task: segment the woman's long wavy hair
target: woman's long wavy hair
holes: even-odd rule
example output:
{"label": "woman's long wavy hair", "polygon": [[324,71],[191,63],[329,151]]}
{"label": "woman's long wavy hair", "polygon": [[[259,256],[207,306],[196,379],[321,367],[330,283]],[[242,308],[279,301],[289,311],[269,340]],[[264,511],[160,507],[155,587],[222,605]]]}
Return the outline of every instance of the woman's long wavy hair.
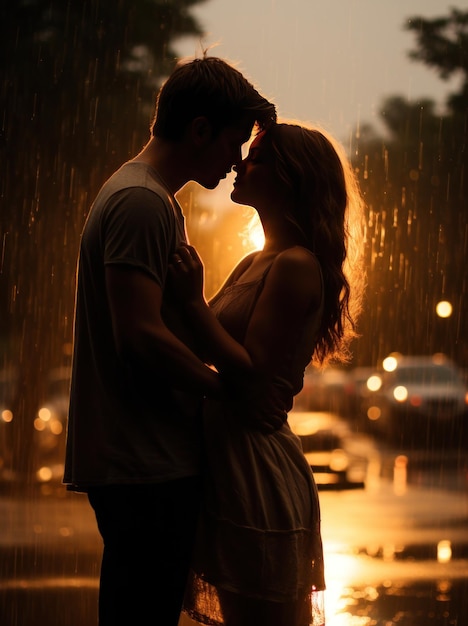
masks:
{"label": "woman's long wavy hair", "polygon": [[324,311],[312,360],[316,365],[322,365],[331,360],[345,362],[350,359],[349,344],[357,335],[356,323],[361,309],[365,283],[365,275],[363,269],[363,250],[364,204],[355,175],[342,147],[331,137],[323,131],[294,123],[278,123],[268,130],[265,137],[273,150],[276,174],[285,185],[294,199],[293,210],[288,213],[287,218],[295,227],[300,234],[305,246],[316,255],[322,270],[324,294]]}

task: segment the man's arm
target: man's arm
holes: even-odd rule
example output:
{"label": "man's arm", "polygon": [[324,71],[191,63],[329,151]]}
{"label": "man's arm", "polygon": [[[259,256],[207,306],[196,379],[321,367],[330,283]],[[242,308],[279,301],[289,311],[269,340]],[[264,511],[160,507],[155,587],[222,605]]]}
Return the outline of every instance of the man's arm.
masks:
{"label": "man's arm", "polygon": [[173,386],[180,389],[206,395],[218,395],[221,389],[221,385],[218,374],[209,368],[192,353],[165,325],[161,316],[162,290],[156,281],[142,271],[128,266],[118,265],[107,265],[106,270],[106,279],[107,293],[117,351],[121,358],[132,367],[143,368],[170,381]]}

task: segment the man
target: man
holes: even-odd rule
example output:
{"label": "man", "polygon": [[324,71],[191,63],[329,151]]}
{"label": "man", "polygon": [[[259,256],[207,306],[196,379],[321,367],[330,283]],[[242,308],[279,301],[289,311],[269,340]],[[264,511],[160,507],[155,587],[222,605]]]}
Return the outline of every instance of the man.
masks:
{"label": "man", "polygon": [[165,283],[168,265],[177,247],[186,240],[184,217],[174,194],[191,179],[212,190],[241,158],[241,145],[250,138],[253,126],[266,127],[277,119],[275,109],[238,71],[220,59],[207,57],[177,66],[158,94],[150,141],[136,157],[121,167],[104,185],[93,204],[82,235],[77,280],[73,366],[64,482],[73,490],[87,492],[104,542],[99,599],[99,626],[148,624],[177,625],[190,559],[200,498],[199,470],[200,408],[202,396],[220,393],[219,376],[196,356],[195,342],[178,321],[177,311]]}

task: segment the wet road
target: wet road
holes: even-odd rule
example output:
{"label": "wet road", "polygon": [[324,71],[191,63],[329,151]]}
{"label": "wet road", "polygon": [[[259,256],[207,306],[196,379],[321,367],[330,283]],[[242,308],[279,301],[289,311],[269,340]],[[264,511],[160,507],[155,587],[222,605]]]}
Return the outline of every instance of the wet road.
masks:
{"label": "wet road", "polygon": [[[345,491],[322,491],[321,498],[327,586],[326,600],[327,626],[468,626],[468,492],[465,467],[459,455],[446,455],[430,463],[423,454],[408,453],[409,463],[405,461],[404,451],[378,450],[372,444],[369,449],[370,466],[365,489]],[[59,487],[43,494],[37,489],[28,494],[10,496],[0,492],[0,626],[95,626],[96,614],[100,545],[92,513],[84,496],[69,494]],[[366,440],[359,440],[355,445],[367,447]]]}
{"label": "wet road", "polygon": [[385,482],[372,492],[322,493],[323,532],[326,563],[328,625],[389,626],[395,624],[407,626],[460,626],[468,624],[468,522],[466,494],[455,491],[440,491],[433,488],[407,486],[405,493],[395,492],[393,483]]}

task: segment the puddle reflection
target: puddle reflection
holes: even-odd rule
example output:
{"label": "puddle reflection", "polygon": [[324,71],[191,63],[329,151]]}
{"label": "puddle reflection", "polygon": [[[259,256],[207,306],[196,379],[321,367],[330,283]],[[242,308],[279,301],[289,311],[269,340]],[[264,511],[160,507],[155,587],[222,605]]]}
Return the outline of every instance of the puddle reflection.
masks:
{"label": "puddle reflection", "polygon": [[[439,565],[449,562],[439,558],[439,563],[432,561],[411,561],[403,566],[400,560],[393,561],[380,552],[379,558],[368,556],[338,553],[339,545],[325,545],[327,568],[327,589],[325,597],[326,626],[410,626],[465,626],[468,622],[468,561],[457,562],[454,568]],[[450,546],[443,545],[442,552]]]}

